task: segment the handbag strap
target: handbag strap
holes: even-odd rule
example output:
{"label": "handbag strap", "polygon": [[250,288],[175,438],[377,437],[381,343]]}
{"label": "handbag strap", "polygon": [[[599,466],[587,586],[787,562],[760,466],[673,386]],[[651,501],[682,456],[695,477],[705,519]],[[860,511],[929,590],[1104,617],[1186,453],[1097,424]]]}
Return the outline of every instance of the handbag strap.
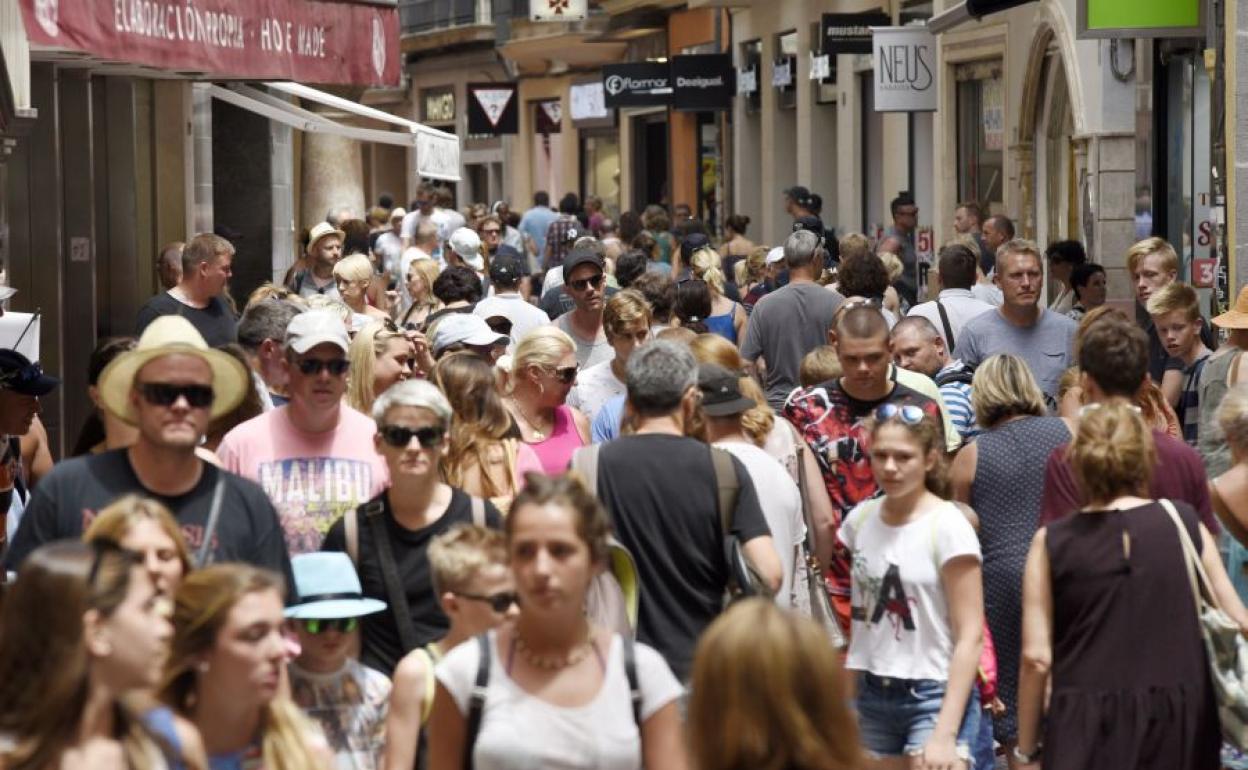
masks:
{"label": "handbag strap", "polygon": [[937,298],[936,303],[938,311],[946,337],[948,351],[951,356],[954,353],[956,345],[950,321],[946,310],[942,303]]}
{"label": "handbag strap", "polygon": [[377,552],[389,605],[397,627],[404,654],[417,647],[416,633],[406,595],[402,588],[384,517],[384,505],[381,500],[375,500],[363,506],[364,522],[372,534],[374,548]]}
{"label": "handbag strap", "polygon": [[1178,531],[1186,562],[1193,593],[1199,615],[1203,601],[1220,610],[1221,608],[1211,583],[1188,532],[1171,501],[1167,499],[1158,501],[1167,512]]}
{"label": "handbag strap", "polygon": [[198,569],[208,565],[207,560],[211,552],[212,544],[219,519],[225,483],[224,471],[217,468],[217,477],[211,502],[208,517],[203,534],[203,540],[196,554],[195,563]]}

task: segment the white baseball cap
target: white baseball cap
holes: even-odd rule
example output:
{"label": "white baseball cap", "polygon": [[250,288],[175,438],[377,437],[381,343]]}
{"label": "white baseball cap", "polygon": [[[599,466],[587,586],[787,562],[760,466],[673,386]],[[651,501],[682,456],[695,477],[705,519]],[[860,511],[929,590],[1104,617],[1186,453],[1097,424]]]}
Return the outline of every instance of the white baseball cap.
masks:
{"label": "white baseball cap", "polygon": [[344,353],[348,351],[350,343],[345,323],[339,315],[325,310],[311,310],[294,315],[287,328],[285,338],[285,347],[301,355],[319,344],[330,343],[340,348]]}
{"label": "white baseball cap", "polygon": [[460,257],[467,264],[475,270],[484,270],[484,261],[480,252],[481,242],[479,235],[473,229],[462,227],[454,231],[450,236],[448,244],[452,251]]}
{"label": "white baseball cap", "polygon": [[765,261],[766,264],[772,264],[783,261],[785,258],[784,249],[782,246],[778,246],[771,249],[767,254]]}
{"label": "white baseball cap", "polygon": [[389,220],[392,221],[397,218],[397,219],[401,219],[405,217],[407,213],[405,209],[401,207],[396,207],[390,212]]}
{"label": "white baseball cap", "polygon": [[495,333],[482,318],[469,313],[453,313],[442,317],[434,325],[431,343],[432,352],[436,355],[449,346],[460,344],[480,346],[506,345],[511,341],[509,335]]}

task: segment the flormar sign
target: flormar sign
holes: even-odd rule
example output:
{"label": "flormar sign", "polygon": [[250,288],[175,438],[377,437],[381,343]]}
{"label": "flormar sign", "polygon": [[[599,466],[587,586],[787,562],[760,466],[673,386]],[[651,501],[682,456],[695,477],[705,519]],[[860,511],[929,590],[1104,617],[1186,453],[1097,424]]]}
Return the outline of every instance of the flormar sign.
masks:
{"label": "flormar sign", "polygon": [[910,112],[933,111],[937,110],[936,67],[936,37],[924,27],[873,27],[873,51],[874,101],[876,112]]}
{"label": "flormar sign", "polygon": [[398,85],[400,76],[399,25],[396,8],[314,0],[179,0],[19,0],[31,45],[82,52],[103,59],[138,64],[166,70],[201,74],[207,78],[296,81],[303,83],[371,85]]}

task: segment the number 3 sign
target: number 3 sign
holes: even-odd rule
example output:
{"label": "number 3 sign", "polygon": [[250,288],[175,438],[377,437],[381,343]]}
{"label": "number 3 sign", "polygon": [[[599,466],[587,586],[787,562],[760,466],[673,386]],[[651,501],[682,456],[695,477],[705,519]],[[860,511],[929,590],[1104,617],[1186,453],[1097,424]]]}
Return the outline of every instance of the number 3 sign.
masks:
{"label": "number 3 sign", "polygon": [[1191,279],[1193,287],[1202,288],[1213,288],[1216,277],[1216,264],[1217,260],[1213,258],[1198,258],[1192,260],[1191,267]]}

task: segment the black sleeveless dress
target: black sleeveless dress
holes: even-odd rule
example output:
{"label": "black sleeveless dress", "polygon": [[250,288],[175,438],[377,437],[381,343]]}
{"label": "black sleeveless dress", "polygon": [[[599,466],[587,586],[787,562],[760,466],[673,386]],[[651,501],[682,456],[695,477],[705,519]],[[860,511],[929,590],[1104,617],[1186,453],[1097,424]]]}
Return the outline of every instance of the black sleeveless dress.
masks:
{"label": "black sleeveless dress", "polygon": [[[1053,643],[1052,692],[1044,738],[1043,767],[1047,770],[1215,770],[1219,769],[1220,734],[1213,691],[1178,533],[1160,503],[1119,511],[1074,514],[1048,526],[1047,543],[1053,594]],[[1199,549],[1198,515],[1182,502],[1174,504]],[[1123,532],[1130,534],[1130,556],[1124,555]]]}

